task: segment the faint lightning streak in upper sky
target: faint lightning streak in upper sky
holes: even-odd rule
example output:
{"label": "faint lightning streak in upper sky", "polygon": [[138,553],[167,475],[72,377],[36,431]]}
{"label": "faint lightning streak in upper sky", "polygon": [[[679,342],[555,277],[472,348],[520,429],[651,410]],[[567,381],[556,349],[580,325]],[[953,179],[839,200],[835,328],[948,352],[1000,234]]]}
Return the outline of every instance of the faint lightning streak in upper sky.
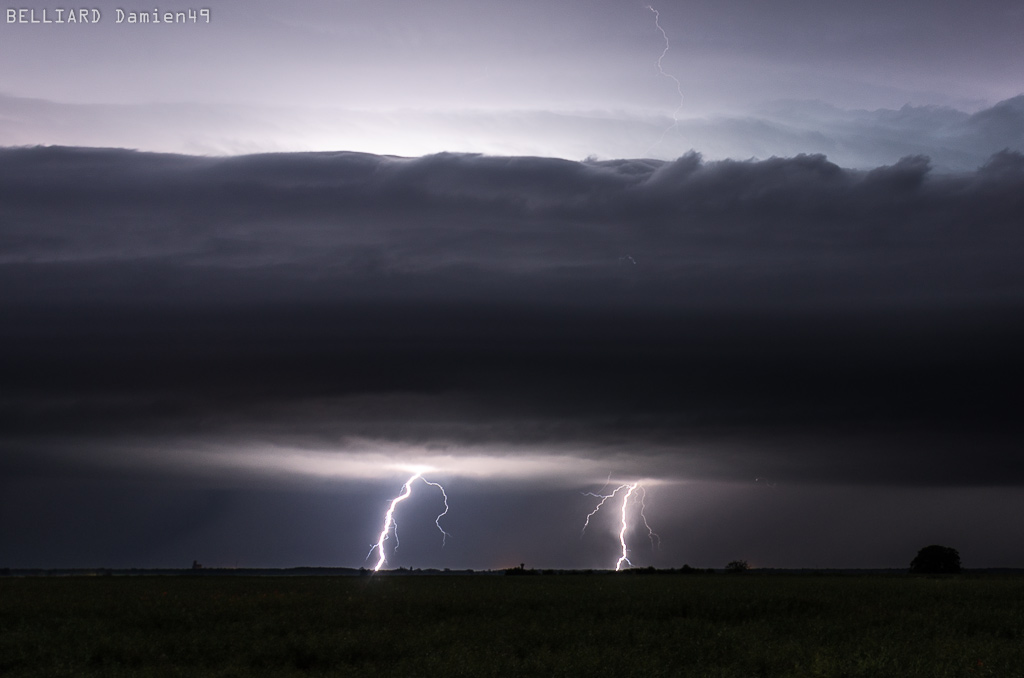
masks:
{"label": "faint lightning streak in upper sky", "polygon": [[679,118],[679,113],[684,104],[684,96],[682,92],[680,81],[673,75],[665,71],[663,67],[663,60],[671,48],[670,42],[666,32],[660,23],[660,14],[658,10],[647,4],[646,8],[653,12],[655,16],[655,25],[658,31],[662,34],[665,45],[663,50],[657,61],[657,69],[661,75],[672,80],[675,85],[677,93],[679,97],[679,102],[673,112],[673,121],[671,125],[664,130],[657,141],[649,147],[645,154],[649,153],[663,141],[667,133],[678,126]]}

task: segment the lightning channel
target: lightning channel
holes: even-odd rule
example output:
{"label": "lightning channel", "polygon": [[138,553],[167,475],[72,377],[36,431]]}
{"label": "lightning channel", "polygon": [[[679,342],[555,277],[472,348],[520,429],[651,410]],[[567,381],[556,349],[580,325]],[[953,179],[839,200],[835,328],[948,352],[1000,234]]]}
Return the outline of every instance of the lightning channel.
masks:
{"label": "lightning channel", "polygon": [[586,517],[581,534],[581,538],[589,525],[590,519],[598,513],[607,501],[624,491],[620,508],[620,528],[618,533],[620,549],[620,556],[616,563],[615,570],[619,572],[624,564],[633,566],[628,557],[629,551],[626,541],[626,534],[629,525],[628,508],[632,496],[633,502],[640,505],[639,514],[646,529],[653,549],[656,543],[660,546],[660,537],[650,526],[645,513],[646,489],[638,482],[621,484],[609,494],[586,492],[581,494],[601,499],[597,505]]}
{"label": "lightning channel", "polygon": [[606,501],[614,496],[623,486],[621,486],[608,495],[602,495],[590,492],[583,493],[584,496],[589,496],[599,498],[601,500],[597,505],[594,510],[587,515],[581,532],[581,538],[589,524],[590,518],[599,512]]}
{"label": "lightning channel", "polygon": [[440,532],[442,533],[442,548],[446,543],[446,539],[449,535],[440,524],[440,519],[446,515],[449,511],[448,498],[444,488],[438,483],[429,481],[421,478],[427,485],[437,487],[441,492],[444,504],[444,510],[435,518],[435,524]]}
{"label": "lightning channel", "polygon": [[625,534],[627,530],[627,506],[629,498],[637,487],[638,483],[634,483],[629,486],[623,498],[621,509],[621,525],[619,534],[619,538],[621,549],[621,555],[616,564],[615,571],[619,571],[624,563],[632,566],[631,562],[628,558],[628,551],[625,539]]}
{"label": "lightning channel", "polygon": [[425,484],[436,487],[440,490],[444,501],[444,510],[435,518],[435,523],[442,534],[442,546],[444,546],[448,534],[440,524],[440,519],[449,511],[448,498],[443,487],[438,483],[429,481],[422,477],[422,472],[417,472],[409,478],[403,486],[402,492],[391,500],[390,504],[385,514],[383,526],[376,543],[372,545],[367,555],[367,560],[376,548],[378,552],[378,560],[374,568],[375,572],[380,570],[386,562],[384,547],[385,542],[389,539],[390,534],[394,534],[395,550],[399,544],[397,528],[397,523],[393,517],[398,504],[407,499],[412,493],[412,485],[417,480],[422,480]]}
{"label": "lightning channel", "polygon": [[640,492],[638,498],[640,505],[640,509],[639,514],[646,529],[647,529],[649,538],[651,542],[652,549],[656,548],[655,542],[657,539],[657,547],[660,547],[661,543],[660,536],[653,530],[649,524],[645,514],[646,510],[646,489],[641,486],[639,488]]}
{"label": "lightning channel", "polygon": [[673,82],[675,86],[679,101],[672,115],[673,122],[662,133],[657,141],[648,148],[645,155],[662,143],[667,133],[673,129],[677,128],[679,120],[679,114],[684,105],[685,98],[683,94],[680,81],[672,74],[664,70],[663,61],[671,48],[670,40],[666,32],[660,23],[660,14],[658,10],[647,4],[646,9],[650,10],[655,16],[655,27],[662,35],[664,42],[664,48],[657,61],[657,68],[659,73]]}

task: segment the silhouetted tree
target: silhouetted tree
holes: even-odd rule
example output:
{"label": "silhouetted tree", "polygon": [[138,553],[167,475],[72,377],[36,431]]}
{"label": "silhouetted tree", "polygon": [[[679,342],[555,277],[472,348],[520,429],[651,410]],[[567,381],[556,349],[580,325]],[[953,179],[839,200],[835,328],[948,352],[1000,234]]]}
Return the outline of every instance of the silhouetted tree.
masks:
{"label": "silhouetted tree", "polygon": [[725,570],[728,573],[746,573],[750,568],[749,564],[744,560],[735,560],[730,562],[726,565]]}
{"label": "silhouetted tree", "polygon": [[935,574],[958,573],[962,570],[959,553],[956,549],[938,545],[931,545],[921,549],[911,563],[910,572],[916,574]]}

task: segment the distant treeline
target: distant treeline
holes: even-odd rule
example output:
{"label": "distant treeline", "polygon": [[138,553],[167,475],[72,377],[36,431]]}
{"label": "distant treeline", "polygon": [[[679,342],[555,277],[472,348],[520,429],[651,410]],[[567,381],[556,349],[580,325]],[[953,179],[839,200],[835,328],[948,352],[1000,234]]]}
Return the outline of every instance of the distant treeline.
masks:
{"label": "distant treeline", "polygon": [[[524,566],[496,570],[448,569],[418,569],[401,568],[375,572],[365,568],[304,567],[288,568],[60,568],[56,569],[36,568],[0,568],[0,576],[41,577],[159,576],[224,577],[247,576],[292,577],[327,576],[331,577],[388,576],[587,576],[701,575],[723,574],[729,571],[722,568],[698,568],[684,565],[679,568],[631,568],[620,571],[596,569],[531,569]],[[908,570],[900,568],[752,568],[745,571],[746,575],[906,575]],[[975,568],[963,570],[963,574],[1024,575],[1024,568]]]}

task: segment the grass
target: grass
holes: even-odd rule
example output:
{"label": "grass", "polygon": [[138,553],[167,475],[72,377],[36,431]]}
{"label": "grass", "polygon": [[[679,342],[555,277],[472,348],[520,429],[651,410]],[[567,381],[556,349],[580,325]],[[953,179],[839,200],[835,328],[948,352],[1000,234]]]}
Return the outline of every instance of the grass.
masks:
{"label": "grass", "polygon": [[603,676],[798,677],[831,676],[1024,677],[1024,579],[1009,577],[766,576],[760,575],[642,576],[618,575],[517,577],[453,576],[421,577],[0,577],[0,676],[422,676]]}

